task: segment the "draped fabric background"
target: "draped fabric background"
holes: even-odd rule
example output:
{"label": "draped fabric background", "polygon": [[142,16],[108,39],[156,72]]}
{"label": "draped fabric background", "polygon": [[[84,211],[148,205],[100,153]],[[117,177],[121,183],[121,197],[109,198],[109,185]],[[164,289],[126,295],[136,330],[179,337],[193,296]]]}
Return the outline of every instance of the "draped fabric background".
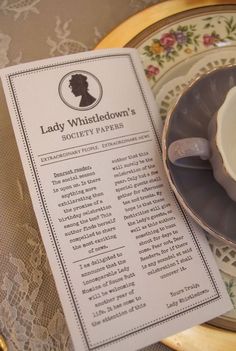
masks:
{"label": "draped fabric background", "polygon": [[130,16],[146,7],[159,2],[154,0],[66,0],[0,0],[0,67],[17,63],[30,61],[38,59],[92,49],[99,40],[107,34],[115,27]]}
{"label": "draped fabric background", "polygon": [[[0,301],[0,335],[4,336],[10,351],[23,351],[27,350],[38,351],[72,351],[73,349],[63,314],[33,211],[7,110],[1,86],[0,87],[0,158],[1,162],[0,173]],[[0,0],[0,68],[19,63],[93,49],[98,41],[120,23],[133,14],[159,1],[148,0],[47,0]],[[157,344],[145,350],[168,350],[165,346]]]}

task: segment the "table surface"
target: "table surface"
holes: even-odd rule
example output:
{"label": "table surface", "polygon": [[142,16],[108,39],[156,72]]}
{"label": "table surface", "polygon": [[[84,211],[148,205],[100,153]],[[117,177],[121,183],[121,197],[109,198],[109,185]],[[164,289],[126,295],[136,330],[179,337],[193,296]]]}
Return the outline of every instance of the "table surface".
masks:
{"label": "table surface", "polygon": [[[0,242],[1,246],[0,265],[1,269],[0,280],[0,333],[5,338],[8,350],[44,350],[72,351],[73,349],[44,248],[41,239],[32,207],[7,110],[5,105],[0,103],[0,123],[1,127],[0,150],[1,165],[0,174],[0,194],[1,198],[0,211]],[[61,0],[1,0],[0,5],[0,68],[19,63],[68,54],[93,49],[105,37],[111,42],[105,42],[107,47],[112,46],[113,37],[107,36],[114,28],[134,14],[152,5],[165,2],[152,0],[121,0],[117,1],[103,0],[98,1],[86,0],[71,0],[66,2]],[[206,346],[210,335],[216,346],[218,340],[222,340],[235,350],[236,346],[231,333],[226,333],[212,327],[198,326],[165,340],[164,343],[176,350],[190,351],[199,351],[199,335]],[[163,344],[157,344],[145,349],[147,351],[168,350]],[[0,338],[0,350],[6,348]],[[48,296],[55,303],[47,304]],[[0,86],[0,101],[4,95]],[[129,35],[133,35],[134,26],[130,30]],[[124,34],[118,37],[124,39]],[[228,347],[227,351],[233,350]],[[214,351],[218,350],[217,345]]]}

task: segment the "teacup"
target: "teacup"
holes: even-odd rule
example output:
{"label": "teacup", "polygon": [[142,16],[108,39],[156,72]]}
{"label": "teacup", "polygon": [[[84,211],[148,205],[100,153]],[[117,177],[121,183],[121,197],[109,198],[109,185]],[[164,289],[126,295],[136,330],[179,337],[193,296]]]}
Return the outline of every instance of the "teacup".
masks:
{"label": "teacup", "polygon": [[[185,161],[183,164],[182,160],[191,157],[199,157],[203,160],[209,160],[216,180],[226,191],[228,195],[232,200],[236,201],[236,85],[227,92],[225,99],[220,107],[210,120],[208,127],[208,138],[196,137],[192,137],[176,140],[169,145],[168,152],[168,158],[173,164],[184,167],[189,166]],[[194,167],[194,163],[189,167]]]}

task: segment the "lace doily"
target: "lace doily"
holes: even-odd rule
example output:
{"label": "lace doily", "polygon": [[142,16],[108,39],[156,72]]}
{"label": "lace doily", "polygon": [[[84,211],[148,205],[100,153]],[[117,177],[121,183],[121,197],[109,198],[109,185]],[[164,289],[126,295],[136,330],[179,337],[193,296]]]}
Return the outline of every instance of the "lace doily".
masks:
{"label": "lace doily", "polygon": [[211,248],[217,262],[217,264],[220,270],[229,275],[236,278],[236,251],[235,249],[216,239],[209,236],[208,239]]}

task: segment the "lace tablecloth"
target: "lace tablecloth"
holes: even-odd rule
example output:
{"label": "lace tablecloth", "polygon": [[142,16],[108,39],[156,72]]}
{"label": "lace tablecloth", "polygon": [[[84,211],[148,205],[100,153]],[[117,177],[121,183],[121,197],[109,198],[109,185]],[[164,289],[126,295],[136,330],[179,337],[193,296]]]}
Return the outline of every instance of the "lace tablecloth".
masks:
{"label": "lace tablecloth", "polygon": [[[51,350],[66,351],[73,350],[69,334],[53,280],[32,207],[7,110],[4,100],[2,88],[0,86],[0,157],[1,161],[0,174],[0,268],[0,335],[4,336],[10,351],[20,350],[45,351]],[[0,0],[0,68],[19,63],[92,49],[98,41],[117,25],[133,14],[159,1],[145,0],[127,0],[111,1],[107,0],[93,1],[71,0],[67,1],[59,0]],[[161,344],[157,344],[146,350],[168,350]]]}

